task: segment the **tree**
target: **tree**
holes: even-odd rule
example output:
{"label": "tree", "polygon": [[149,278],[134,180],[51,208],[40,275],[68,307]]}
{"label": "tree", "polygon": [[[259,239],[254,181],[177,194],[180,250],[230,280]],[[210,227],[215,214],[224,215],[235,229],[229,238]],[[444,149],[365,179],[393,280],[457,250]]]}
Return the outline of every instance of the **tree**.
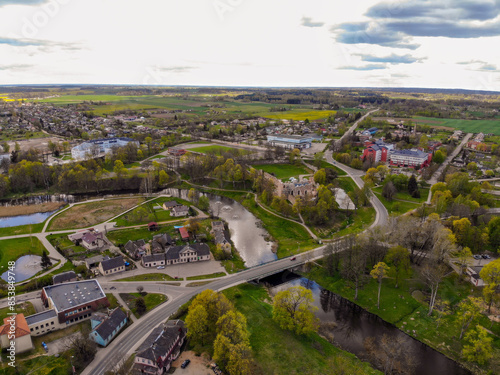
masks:
{"label": "tree", "polygon": [[283,329],[293,331],[299,334],[307,334],[315,331],[319,328],[318,320],[313,313],[318,309],[313,306],[313,297],[311,291],[301,286],[296,286],[277,293],[273,300],[273,318],[279,325]]}
{"label": "tree", "polygon": [[418,184],[414,175],[412,175],[408,181],[408,191],[411,196],[414,197],[418,194]]}
{"label": "tree", "polygon": [[484,281],[486,285],[483,289],[483,295],[485,300],[488,304],[488,311],[491,312],[491,306],[495,297],[498,298],[500,294],[500,258],[485,265],[480,272],[480,276]]}
{"label": "tree", "polygon": [[385,258],[387,263],[391,263],[390,275],[395,278],[395,288],[398,288],[399,281],[402,276],[408,275],[411,270],[408,250],[401,246],[397,246],[389,249],[389,250]]}
{"label": "tree", "polygon": [[460,264],[461,272],[465,274],[465,270],[470,263],[473,255],[469,247],[464,247],[460,249],[459,250],[459,251],[454,254],[458,261],[459,266]]}
{"label": "tree", "polygon": [[343,252],[342,267],[342,277],[347,279],[354,284],[355,293],[354,298],[356,301],[358,297],[358,292],[359,288],[363,281],[365,273],[366,267],[366,262],[367,256],[365,251],[359,244],[355,244],[354,241],[355,241],[353,237],[348,237],[346,240],[346,244],[347,250]]}
{"label": "tree", "polygon": [[394,185],[392,181],[387,181],[384,185],[382,190],[382,194],[384,198],[385,198],[389,201],[392,201],[397,192],[397,190]]}
{"label": "tree", "polygon": [[117,177],[120,178],[126,174],[127,172],[127,170],[121,160],[117,160],[114,162],[114,166],[113,170]]}
{"label": "tree", "polygon": [[444,161],[445,160],[445,156],[441,150],[436,150],[432,158],[432,161],[438,164],[442,164]]}
{"label": "tree", "polygon": [[47,252],[44,250],[42,254],[41,261],[41,266],[44,270],[48,268],[52,265],[52,262],[48,256]]}
{"label": "tree", "polygon": [[83,369],[89,363],[93,360],[97,351],[97,345],[93,340],[89,338],[88,331],[87,333],[85,329],[81,334],[71,336],[69,343],[69,348],[74,358],[73,364],[78,368]]}
{"label": "tree", "polygon": [[144,287],[142,286],[137,286],[137,287],[136,289],[139,294],[142,294],[144,290]]}
{"label": "tree", "polygon": [[433,311],[436,299],[439,286],[446,273],[446,266],[442,264],[435,262],[427,262],[422,269],[420,273],[421,280],[431,289],[431,294],[429,302],[429,310],[427,315],[430,316]]}
{"label": "tree", "polygon": [[462,351],[462,355],[464,359],[470,362],[476,362],[480,365],[482,365],[492,357],[493,353],[493,348],[492,346],[493,338],[489,336],[485,328],[477,325],[475,329],[471,331],[465,336],[465,340],[468,344],[463,347]]}
{"label": "tree", "polygon": [[390,268],[387,264],[383,262],[378,262],[374,267],[370,274],[374,279],[376,279],[379,285],[378,288],[378,294],[377,307],[379,310],[380,306],[380,299],[382,280],[387,277],[387,272],[388,272]]}
{"label": "tree", "polygon": [[207,337],[209,324],[208,319],[208,313],[205,308],[201,305],[197,305],[192,308],[189,308],[189,312],[185,319],[188,330],[187,336],[195,341],[200,341],[202,346],[204,345],[206,337]]}
{"label": "tree", "polygon": [[314,156],[314,165],[318,168],[320,168],[323,160],[324,158],[324,152],[316,152]]}
{"label": "tree", "polygon": [[140,297],[139,297],[135,300],[135,306],[136,312],[140,315],[141,315],[146,312],[147,307],[144,298]]}
{"label": "tree", "polygon": [[10,145],[6,142],[3,142],[2,144],[3,152],[5,153],[9,153],[10,149]]}
{"label": "tree", "polygon": [[209,209],[210,205],[209,199],[207,196],[203,195],[199,197],[198,204],[198,209],[199,207],[202,211],[206,211]]}
{"label": "tree", "polygon": [[459,336],[459,340],[461,340],[464,334],[472,323],[477,320],[480,315],[481,311],[481,299],[474,297],[469,297],[459,303],[458,308],[456,314],[459,325],[460,323],[461,331]]}
{"label": "tree", "polygon": [[500,216],[495,216],[488,224],[490,243],[491,247],[492,245],[493,250],[498,252],[500,247]]}
{"label": "tree", "polygon": [[326,182],[326,173],[324,169],[319,169],[314,175],[314,179],[315,183],[322,185],[324,185]]}

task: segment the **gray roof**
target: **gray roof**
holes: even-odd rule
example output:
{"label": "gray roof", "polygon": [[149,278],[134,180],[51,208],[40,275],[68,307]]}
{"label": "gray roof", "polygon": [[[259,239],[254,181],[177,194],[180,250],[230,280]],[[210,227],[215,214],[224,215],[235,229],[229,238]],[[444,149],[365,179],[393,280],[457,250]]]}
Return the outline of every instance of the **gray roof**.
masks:
{"label": "gray roof", "polygon": [[172,211],[175,212],[188,212],[189,208],[187,206],[181,205],[182,206],[177,206],[172,208]]}
{"label": "gray roof", "polygon": [[105,271],[114,269],[119,267],[123,267],[125,266],[124,261],[122,255],[117,257],[106,260],[103,260],[101,263],[102,269]]}
{"label": "gray roof", "polygon": [[57,311],[61,312],[89,302],[105,298],[105,295],[100,285],[97,280],[84,280],[86,281],[81,281],[66,283],[45,287],[42,289],[46,292],[47,297],[51,299]]}
{"label": "gray roof", "polygon": [[144,238],[139,240],[133,241],[129,240],[124,246],[125,250],[132,254],[140,248],[146,245]]}
{"label": "gray roof", "polygon": [[69,271],[59,274],[53,276],[53,284],[63,283],[64,282],[69,281],[72,279],[76,279],[77,277],[75,272],[73,271]]}
{"label": "gray roof", "polygon": [[172,208],[177,206],[181,206],[181,204],[175,201],[166,201],[168,202],[164,202],[164,206],[167,207],[168,207]]}
{"label": "gray roof", "polygon": [[54,309],[50,309],[52,310],[49,310],[26,317],[26,320],[29,326],[30,325],[37,323],[56,317],[57,315],[56,311]]}
{"label": "gray roof", "polygon": [[115,308],[112,312],[107,319],[106,319],[96,327],[92,330],[95,331],[105,340],[109,338],[113,333],[116,328],[119,327],[122,322],[127,319],[127,315],[119,308]]}
{"label": "gray roof", "polygon": [[149,359],[155,363],[160,356],[165,356],[178,337],[184,337],[186,333],[183,321],[178,320],[176,321],[169,321],[165,327],[160,326],[155,328],[137,350],[137,354],[136,357]]}
{"label": "gray roof", "polygon": [[88,265],[92,264],[99,263],[106,259],[105,257],[101,255],[96,255],[98,256],[91,257],[86,259],[85,261],[87,264]]}
{"label": "gray roof", "polygon": [[159,261],[165,260],[165,255],[164,253],[160,253],[158,254],[146,255],[142,257],[144,263]]}
{"label": "gray roof", "polygon": [[197,254],[197,256],[201,256],[208,255],[210,254],[210,250],[208,245],[206,244],[187,244],[189,245],[174,246],[170,247],[167,251],[166,255],[166,259],[169,260],[179,259],[181,255],[179,255],[182,251],[190,249],[195,251]]}

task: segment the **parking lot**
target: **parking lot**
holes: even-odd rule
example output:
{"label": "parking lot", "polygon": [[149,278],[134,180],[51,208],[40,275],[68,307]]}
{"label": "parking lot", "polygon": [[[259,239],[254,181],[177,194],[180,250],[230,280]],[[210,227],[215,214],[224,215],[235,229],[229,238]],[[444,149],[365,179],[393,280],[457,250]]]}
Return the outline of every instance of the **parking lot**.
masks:
{"label": "parking lot", "polygon": [[[214,375],[214,373],[209,366],[210,362],[208,359],[201,356],[196,356],[193,351],[183,351],[177,360],[173,362],[173,366],[176,367],[175,374],[190,375]],[[182,363],[187,359],[190,359],[191,361],[187,367],[183,369],[181,367]]]}

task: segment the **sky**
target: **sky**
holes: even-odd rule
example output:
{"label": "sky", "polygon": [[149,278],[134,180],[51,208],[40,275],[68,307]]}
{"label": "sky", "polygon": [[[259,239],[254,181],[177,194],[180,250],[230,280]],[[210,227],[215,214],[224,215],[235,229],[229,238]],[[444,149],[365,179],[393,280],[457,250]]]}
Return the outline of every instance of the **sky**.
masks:
{"label": "sky", "polygon": [[56,0],[0,0],[0,84],[103,84],[316,87],[397,87],[456,88],[476,90],[500,91],[500,0],[351,0]]}

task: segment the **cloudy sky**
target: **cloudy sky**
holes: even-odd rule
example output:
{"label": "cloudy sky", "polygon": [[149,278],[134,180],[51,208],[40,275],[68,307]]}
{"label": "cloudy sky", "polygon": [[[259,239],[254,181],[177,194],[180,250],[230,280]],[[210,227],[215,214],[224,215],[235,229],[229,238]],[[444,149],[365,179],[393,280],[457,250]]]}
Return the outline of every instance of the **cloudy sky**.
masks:
{"label": "cloudy sky", "polygon": [[359,0],[126,0],[0,0],[0,84],[80,83],[181,85],[256,86],[327,86],[384,87],[393,86],[500,90],[500,0],[401,0],[397,1]]}

